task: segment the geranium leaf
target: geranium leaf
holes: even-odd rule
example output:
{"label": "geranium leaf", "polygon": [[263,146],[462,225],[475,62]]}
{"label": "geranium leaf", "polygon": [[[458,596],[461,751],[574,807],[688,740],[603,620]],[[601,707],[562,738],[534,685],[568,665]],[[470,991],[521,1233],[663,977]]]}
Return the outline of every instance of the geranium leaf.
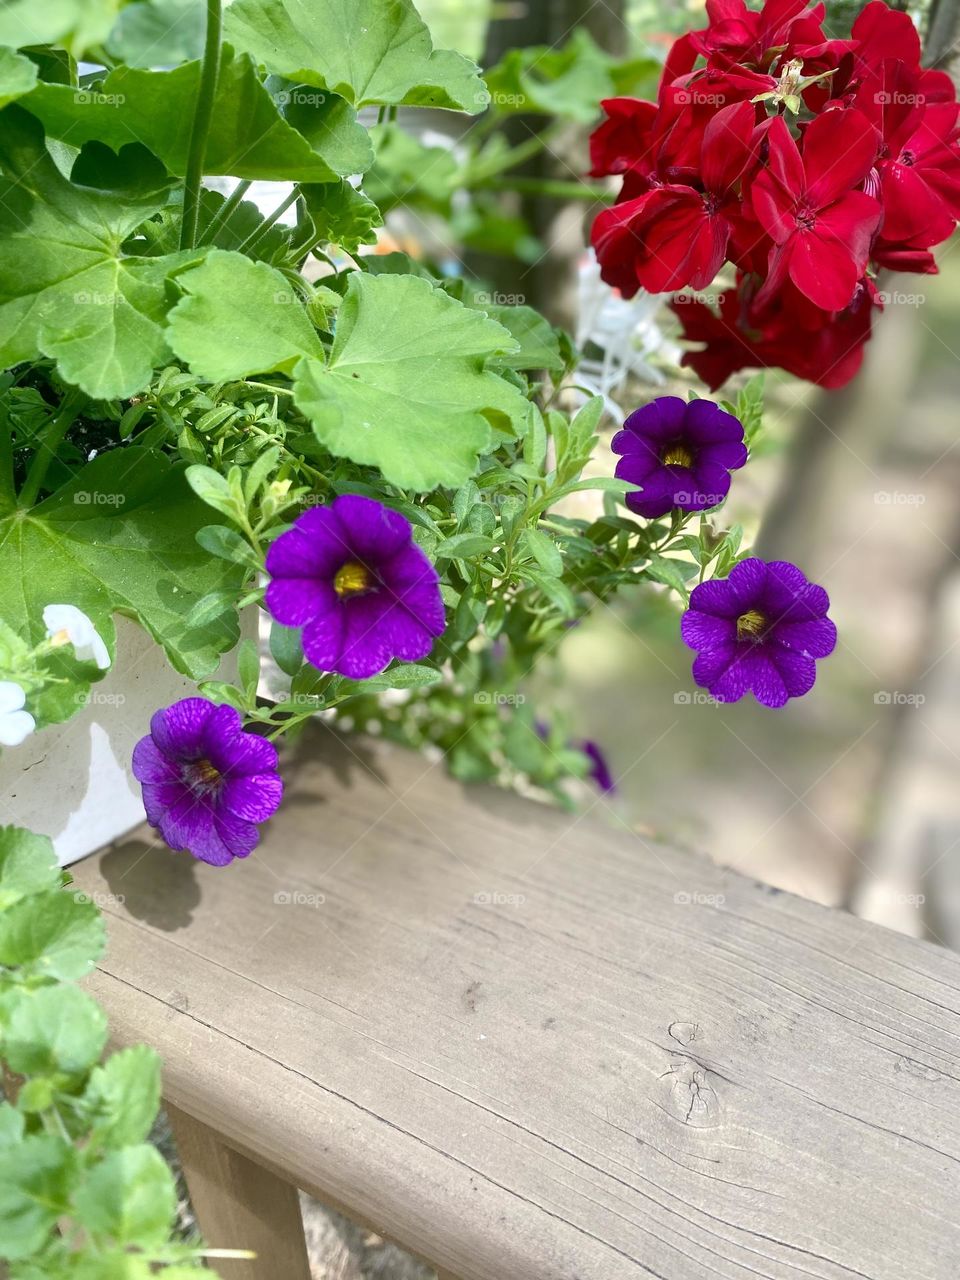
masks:
{"label": "geranium leaf", "polygon": [[458,487],[475,471],[477,456],[491,441],[491,420],[526,413],[526,400],[496,374],[485,369],[485,360],[515,350],[515,343],[503,327],[464,306],[427,281],[414,276],[372,276],[352,274],[337,321],[336,336],[328,363],[306,358],[295,370],[295,393],[298,406],[311,421],[318,438],[332,452],[361,464],[377,466],[391,483],[423,492],[438,485]]}
{"label": "geranium leaf", "polygon": [[376,229],[384,224],[378,207],[361,192],[342,179],[337,184],[319,184],[303,185],[301,191],[316,232],[325,241],[342,246],[352,253],[362,244],[376,243]]}
{"label": "geranium leaf", "polygon": [[5,106],[29,92],[36,84],[38,76],[36,65],[27,58],[17,53],[12,48],[0,47],[0,107]]}
{"label": "geranium leaf", "polygon": [[213,381],[239,379],[256,373],[289,372],[303,356],[323,357],[323,348],[300,300],[285,276],[267,264],[253,262],[240,253],[213,249],[200,266],[178,277],[186,294],[171,311],[169,339],[174,351],[199,375]]}
{"label": "geranium leaf", "polygon": [[[209,522],[209,509],[188,489],[182,470],[160,455],[133,445],[103,455],[82,468],[65,487],[27,513],[19,512],[0,521],[0,590],[11,626],[36,644],[45,637],[41,611],[49,603],[73,603],[91,618],[113,655],[115,635],[112,613],[121,612],[138,620],[163,646],[174,668],[196,679],[213,673],[220,655],[237,642],[238,626],[234,610],[202,626],[190,626],[186,618],[194,604],[212,591],[240,587],[244,573],[238,567],[210,556],[196,542],[196,532]],[[79,708],[77,693],[90,678],[63,667],[56,674],[71,676],[69,685],[51,685],[38,699],[38,717],[46,723],[65,719]]]}
{"label": "geranium leaf", "polygon": [[105,43],[106,50],[115,60],[131,67],[143,68],[171,66],[202,56],[205,25],[204,5],[196,0],[141,0],[122,9]]}
{"label": "geranium leaf", "polygon": [[161,208],[166,195],[118,197],[74,186],[60,173],[44,145],[43,131],[33,116],[14,103],[0,112],[0,160],[8,177],[0,183],[0,361],[8,366],[43,355],[55,359],[64,378],[97,399],[129,396],[149,382],[155,364],[166,352],[163,329],[167,307],[166,279],[171,269],[187,260],[181,254],[149,259],[126,254],[120,246],[142,221]]}
{"label": "geranium leaf", "polygon": [[[372,163],[373,152],[366,130],[356,122],[355,113],[346,103],[329,95],[304,115],[313,120],[314,130],[310,141],[289,124],[258,75],[252,59],[224,47],[204,164],[205,173],[249,179],[330,182],[341,176],[361,172]],[[185,174],[196,100],[200,89],[201,62],[194,61],[164,72],[121,67],[111,72],[97,88],[81,91],[65,85],[39,84],[23,104],[42,120],[48,133],[76,145],[95,139],[116,148],[134,139],[141,142],[177,176]]]}
{"label": "geranium leaf", "polygon": [[400,103],[465,110],[473,115],[484,108],[484,90],[473,63],[453,51],[434,51],[429,33],[410,0],[315,0],[308,6],[297,0],[236,0],[225,13],[225,34],[237,48],[250,53],[271,72],[337,93],[356,106]]}
{"label": "geranium leaf", "polygon": [[23,976],[48,978],[70,981],[84,977],[92,971],[105,946],[105,930],[102,917],[94,903],[73,896],[67,891],[56,890],[22,897],[0,915],[0,966],[18,969]]}
{"label": "geranium leaf", "polygon": [[39,5],[36,0],[8,0],[0,9],[0,44],[12,48],[50,44],[65,44],[75,56],[79,56],[86,48],[103,40],[115,22],[121,0],[45,0]]}

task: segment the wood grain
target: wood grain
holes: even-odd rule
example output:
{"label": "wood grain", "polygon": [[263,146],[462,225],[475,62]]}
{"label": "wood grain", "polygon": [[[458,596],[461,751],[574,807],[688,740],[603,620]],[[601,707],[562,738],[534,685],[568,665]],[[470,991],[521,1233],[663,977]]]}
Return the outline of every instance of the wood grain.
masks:
{"label": "wood grain", "polygon": [[256,1159],[465,1280],[707,1280],[711,1279],[954,1280],[960,1260],[960,957],[772,890],[636,834],[449,780],[441,766],[390,748],[342,742],[317,729],[285,765],[285,804],[250,861],[221,871],[169,853],[144,835],[77,867],[78,885],[107,903],[110,947],[91,988],[107,1006],[118,1042],[149,1040],[164,1056],[167,1097]]}
{"label": "wood grain", "polygon": [[257,1256],[253,1260],[213,1259],[207,1265],[225,1280],[271,1280],[282,1275],[283,1280],[311,1280],[298,1194],[294,1186],[224,1144],[212,1129],[168,1102],[167,1111],[193,1207],[206,1245],[212,1248],[249,1250]]}

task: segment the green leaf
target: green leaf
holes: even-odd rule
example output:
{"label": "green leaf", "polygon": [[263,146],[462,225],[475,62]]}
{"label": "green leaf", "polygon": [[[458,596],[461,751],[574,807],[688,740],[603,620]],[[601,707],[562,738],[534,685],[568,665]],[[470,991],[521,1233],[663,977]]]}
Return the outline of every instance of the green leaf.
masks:
{"label": "green leaf", "polygon": [[56,1225],[58,1218],[66,1212],[76,1164],[76,1153],[73,1147],[61,1138],[45,1135],[33,1135],[14,1145],[0,1146],[0,1256],[13,1261],[28,1258],[40,1250]]}
{"label": "green leaf", "polygon": [[249,638],[245,638],[239,646],[237,655],[239,680],[249,702],[255,701],[260,672],[259,648],[256,642]]}
{"label": "green leaf", "polygon": [[[354,111],[345,102],[332,100],[321,105],[323,124],[316,127],[312,144],[287,122],[276,101],[260,81],[254,62],[246,56],[235,57],[227,46],[222,53],[211,127],[204,158],[204,173],[249,179],[330,182],[369,167],[374,157],[366,130],[356,122]],[[134,139],[145,145],[176,176],[185,175],[196,102],[200,90],[201,62],[197,60],[164,72],[121,67],[109,73],[98,87],[80,91],[65,85],[39,84],[23,103],[43,122],[49,134],[75,145],[95,139],[115,148]]]}
{"label": "green leaf", "polygon": [[376,205],[347,181],[342,180],[336,184],[302,185],[301,190],[317,236],[323,240],[346,248],[348,252],[355,253],[360,244],[374,244],[377,238],[375,229],[383,226],[383,219]]}
{"label": "green leaf", "polygon": [[118,62],[141,68],[172,66],[202,56],[205,26],[204,5],[196,0],[142,0],[124,7],[105,43],[106,51]]}
{"label": "green leaf", "polygon": [[102,917],[94,903],[74,897],[64,889],[32,894],[22,898],[0,914],[0,966],[19,969],[23,976],[70,980],[80,979],[90,973],[103,952],[105,944],[105,930]]}
{"label": "green leaf", "polygon": [[169,272],[186,260],[181,254],[150,258],[131,257],[120,246],[139,224],[162,206],[166,197],[119,197],[74,186],[61,175],[45,146],[39,123],[15,103],[0,112],[0,161],[8,177],[0,182],[0,362],[9,366],[44,355],[55,360],[64,379],[98,399],[125,398],[144,388],[165,351],[166,281]]}
{"label": "green leaf", "polygon": [[112,1054],[101,1066],[93,1067],[83,1100],[91,1111],[91,1138],[107,1147],[127,1147],[148,1137],[160,1106],[160,1056],[143,1043]]}
{"label": "green leaf", "polygon": [[533,555],[544,572],[554,577],[561,577],[564,567],[563,560],[559,550],[551,538],[539,529],[529,528],[524,532],[524,542],[529,552]]}
{"label": "green leaf", "polygon": [[39,5],[36,0],[6,0],[0,11],[0,44],[13,48],[49,44],[63,44],[77,57],[87,48],[102,41],[108,34],[115,20],[120,0],[45,0]]}
{"label": "green leaf", "polygon": [[[45,639],[42,611],[48,603],[71,603],[88,614],[113,655],[115,634],[112,614],[118,611],[133,617],[162,645],[175,669],[196,679],[212,673],[220,655],[236,643],[239,628],[233,612],[203,626],[190,626],[186,618],[196,601],[213,590],[239,589],[244,577],[237,568],[212,558],[198,546],[194,535],[209,517],[208,508],[190,492],[181,471],[161,455],[132,445],[102,455],[80,470],[68,484],[29,512],[20,511],[0,521],[0,592],[9,624],[35,644]],[[40,696],[39,711],[44,722],[65,719],[78,708],[76,675],[61,668],[59,657],[51,664],[58,674],[70,674],[75,683],[65,686],[52,685]]]}
{"label": "green leaf", "polygon": [[188,483],[193,491],[204,503],[232,520],[242,520],[245,514],[245,505],[238,501],[226,478],[212,468],[199,464],[188,466],[185,475]]}
{"label": "green leaf", "polygon": [[471,61],[454,52],[433,50],[429,32],[409,0],[314,0],[307,6],[299,0],[235,0],[225,13],[225,35],[237,48],[248,52],[271,72],[339,94],[355,106],[406,103],[414,105],[462,109],[474,114],[483,109],[483,86]]}
{"label": "green leaf", "polygon": [[562,372],[565,367],[557,334],[547,320],[531,307],[484,304],[481,296],[472,304],[505,327],[518,343],[518,351],[501,358],[501,363],[506,367],[518,370],[544,370],[548,372]]}
{"label": "green leaf", "polygon": [[271,626],[269,643],[271,654],[281,671],[293,678],[301,668],[304,662],[301,641],[301,632],[299,628],[287,627],[273,620]]}
{"label": "green leaf", "polygon": [[378,675],[366,680],[354,682],[344,681],[341,692],[346,693],[368,693],[391,689],[412,689],[437,684],[442,680],[442,673],[434,668],[412,663],[398,665]]}
{"label": "green leaf", "polygon": [[684,599],[687,595],[686,581],[697,570],[694,565],[673,559],[654,555],[650,559],[645,571],[653,579],[676,590]]}
{"label": "green leaf", "polygon": [[96,140],[84,144],[71,169],[70,178],[72,183],[113,193],[121,193],[137,197],[159,192],[172,183],[164,165],[139,141],[123,145],[116,151]]}
{"label": "green leaf", "polygon": [[196,538],[198,545],[215,557],[236,564],[256,568],[260,567],[259,561],[249,544],[233,529],[219,525],[207,525],[197,531]]}
{"label": "green leaf", "polygon": [[[25,1130],[25,1120],[23,1114],[16,1109],[8,1102],[2,1102],[0,1106],[0,1148],[7,1147],[18,1143],[23,1139]],[[2,1253],[2,1246],[0,1246],[0,1253]]]}
{"label": "green leaf", "polygon": [[299,298],[286,278],[278,271],[264,263],[254,263],[242,254],[213,249],[200,266],[179,276],[179,283],[187,292],[170,313],[169,341],[177,354],[190,365],[193,372],[212,381],[240,379],[255,373],[289,372],[304,355],[323,359],[323,348]]}
{"label": "green leaf", "polygon": [[37,81],[37,68],[31,60],[17,53],[12,48],[0,47],[0,107],[5,106],[26,94],[34,87]]}
{"label": "green leaf", "polygon": [[295,371],[295,395],[298,406],[311,421],[318,438],[330,451],[360,464],[378,466],[388,482],[423,492],[439,485],[458,487],[475,471],[477,455],[490,444],[492,418],[526,415],[526,400],[512,387],[484,366],[487,359],[513,350],[514,342],[502,327],[457,302],[424,279],[408,276],[352,274],[339,315],[334,344],[327,364],[304,359]]}
{"label": "green leaf", "polygon": [[91,1170],[73,1195],[73,1206],[78,1222],[95,1238],[107,1238],[121,1244],[137,1245],[146,1250],[164,1244],[168,1239],[176,1209],[176,1191],[172,1174],[157,1150],[147,1143],[112,1152]]}
{"label": "green leaf", "polygon": [[13,826],[0,827],[0,912],[25,896],[57,889],[60,883],[58,862],[50,839]]}
{"label": "green leaf", "polygon": [[466,533],[451,537],[439,545],[435,556],[439,560],[469,558],[486,554],[493,549],[494,542],[491,537]]}
{"label": "green leaf", "polygon": [[99,1058],[107,1040],[107,1017],[95,1000],[77,987],[65,983],[23,991],[11,1015],[5,1034],[5,1058],[12,1070],[26,1075],[64,1073],[72,1075],[87,1071]]}

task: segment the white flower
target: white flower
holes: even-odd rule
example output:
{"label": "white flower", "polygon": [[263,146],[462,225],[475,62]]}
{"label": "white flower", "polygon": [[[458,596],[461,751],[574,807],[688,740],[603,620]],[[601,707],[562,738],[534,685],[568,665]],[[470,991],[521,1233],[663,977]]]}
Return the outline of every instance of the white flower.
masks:
{"label": "white flower", "polygon": [[34,717],[28,712],[23,710],[26,698],[25,692],[18,683],[8,680],[0,680],[0,746],[19,746],[31,732],[35,731],[36,723]]}
{"label": "white flower", "polygon": [[71,643],[79,661],[94,661],[99,669],[104,670],[110,666],[110,657],[105,644],[89,618],[77,607],[67,604],[52,604],[45,607],[42,614],[48,638],[62,644]]}

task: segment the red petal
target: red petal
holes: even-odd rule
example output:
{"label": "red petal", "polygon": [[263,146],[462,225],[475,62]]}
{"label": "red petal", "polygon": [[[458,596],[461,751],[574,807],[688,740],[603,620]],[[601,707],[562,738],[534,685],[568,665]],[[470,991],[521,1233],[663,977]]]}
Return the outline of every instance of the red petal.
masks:
{"label": "red petal", "polygon": [[862,112],[850,109],[825,112],[811,123],[803,134],[803,161],[806,174],[807,193],[813,208],[824,208],[861,184],[874,164],[880,143],[880,135]]}
{"label": "red petal", "polygon": [[702,151],[702,176],[704,185],[709,192],[724,194],[734,187],[749,165],[754,155],[752,141],[756,120],[756,108],[748,102],[722,108],[710,122],[705,130]]}

